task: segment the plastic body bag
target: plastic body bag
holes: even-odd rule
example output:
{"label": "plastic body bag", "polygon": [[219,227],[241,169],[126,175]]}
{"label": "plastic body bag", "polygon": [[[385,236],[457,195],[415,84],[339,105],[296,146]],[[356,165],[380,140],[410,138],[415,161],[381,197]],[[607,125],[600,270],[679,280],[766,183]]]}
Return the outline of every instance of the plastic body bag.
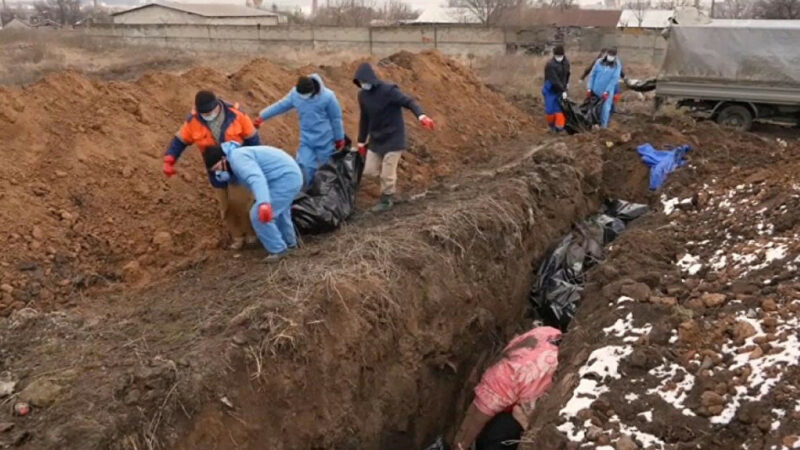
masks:
{"label": "plastic body bag", "polygon": [[561,99],[561,106],[566,119],[566,123],[565,128],[569,134],[574,134],[591,130],[593,126],[602,124],[602,110],[604,101],[602,97],[592,96],[579,105],[568,99]]}
{"label": "plastic body bag", "polygon": [[604,256],[603,247],[618,237],[624,230],[627,222],[643,215],[648,209],[646,205],[636,204],[618,200],[613,200],[606,203],[604,212],[590,217],[582,223],[575,226],[572,231],[561,239],[549,253],[539,268],[537,281],[530,293],[531,306],[546,324],[566,330],[579,305],[586,271],[603,260]]}
{"label": "plastic body bag", "polygon": [[291,209],[293,222],[299,231],[304,234],[313,234],[333,231],[341,226],[354,212],[356,199],[356,194],[364,167],[364,159],[356,152],[347,149],[334,154],[329,161],[317,170],[312,184],[308,191],[299,195],[294,201]]}
{"label": "plastic body bag", "polygon": [[643,163],[650,167],[650,179],[649,186],[650,190],[656,190],[660,188],[666,180],[667,176],[677,168],[687,164],[686,155],[692,148],[688,145],[684,145],[673,149],[661,150],[654,149],[650,143],[638,146],[637,151],[641,157]]}

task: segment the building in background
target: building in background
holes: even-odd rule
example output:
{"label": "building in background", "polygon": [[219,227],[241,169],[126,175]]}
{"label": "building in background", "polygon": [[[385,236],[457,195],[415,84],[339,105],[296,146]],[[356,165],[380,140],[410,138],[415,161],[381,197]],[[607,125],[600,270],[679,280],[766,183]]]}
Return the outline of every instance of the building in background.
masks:
{"label": "building in background", "polygon": [[112,14],[113,23],[129,25],[176,24],[227,25],[250,25],[275,26],[279,24],[279,15],[273,12],[235,4],[196,4],[165,2],[151,3]]}

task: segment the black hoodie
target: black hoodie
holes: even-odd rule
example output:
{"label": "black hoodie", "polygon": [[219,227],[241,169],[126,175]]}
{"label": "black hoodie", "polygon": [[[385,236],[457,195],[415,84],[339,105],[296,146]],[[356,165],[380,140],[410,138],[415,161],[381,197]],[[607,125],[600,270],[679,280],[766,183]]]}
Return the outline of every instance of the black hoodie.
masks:
{"label": "black hoodie", "polygon": [[392,151],[405,150],[407,147],[402,108],[406,108],[412,111],[417,118],[424,114],[420,106],[410,97],[405,94],[394,84],[386,83],[380,80],[369,63],[363,63],[357,70],[354,77],[354,83],[360,87],[362,82],[372,84],[371,90],[360,90],[358,98],[361,111],[358,142],[365,143],[368,136],[370,140],[370,150],[382,155]]}

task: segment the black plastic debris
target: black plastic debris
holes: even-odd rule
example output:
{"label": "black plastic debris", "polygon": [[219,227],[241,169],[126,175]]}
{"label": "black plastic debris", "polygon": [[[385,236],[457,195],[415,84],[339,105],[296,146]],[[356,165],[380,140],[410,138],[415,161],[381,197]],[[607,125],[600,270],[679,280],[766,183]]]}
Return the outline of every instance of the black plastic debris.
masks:
{"label": "black plastic debris", "polygon": [[590,131],[594,125],[599,125],[601,122],[603,101],[602,97],[592,96],[586,100],[580,105],[568,99],[561,99],[562,110],[566,119],[565,129],[569,134],[573,134]]}
{"label": "black plastic debris", "polygon": [[530,293],[530,301],[535,312],[546,324],[565,330],[573,317],[580,302],[586,271],[603,260],[604,256],[603,247],[614,240],[624,231],[626,224],[647,212],[647,206],[618,200],[613,200],[606,203],[602,213],[594,215],[577,225],[552,248],[538,270],[538,278]]}
{"label": "black plastic debris", "polygon": [[449,450],[447,445],[444,441],[443,437],[439,436],[436,440],[436,441],[429,446],[424,449],[426,450]]}
{"label": "black plastic debris", "polygon": [[312,184],[308,191],[300,194],[294,201],[291,209],[293,222],[301,234],[313,234],[329,232],[337,229],[351,216],[355,209],[356,195],[364,167],[364,160],[362,156],[348,148],[333,155],[330,161],[317,170]]}

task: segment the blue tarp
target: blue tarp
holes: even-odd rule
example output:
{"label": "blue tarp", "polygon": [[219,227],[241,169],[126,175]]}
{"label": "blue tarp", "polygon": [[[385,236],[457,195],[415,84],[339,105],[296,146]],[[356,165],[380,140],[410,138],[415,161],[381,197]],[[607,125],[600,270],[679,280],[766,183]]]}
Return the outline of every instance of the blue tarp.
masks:
{"label": "blue tarp", "polygon": [[667,176],[677,168],[687,164],[685,157],[687,153],[691,150],[691,146],[686,145],[666,150],[657,150],[649,143],[638,146],[637,150],[641,158],[643,163],[650,167],[650,190],[656,190],[661,187],[666,180]]}

